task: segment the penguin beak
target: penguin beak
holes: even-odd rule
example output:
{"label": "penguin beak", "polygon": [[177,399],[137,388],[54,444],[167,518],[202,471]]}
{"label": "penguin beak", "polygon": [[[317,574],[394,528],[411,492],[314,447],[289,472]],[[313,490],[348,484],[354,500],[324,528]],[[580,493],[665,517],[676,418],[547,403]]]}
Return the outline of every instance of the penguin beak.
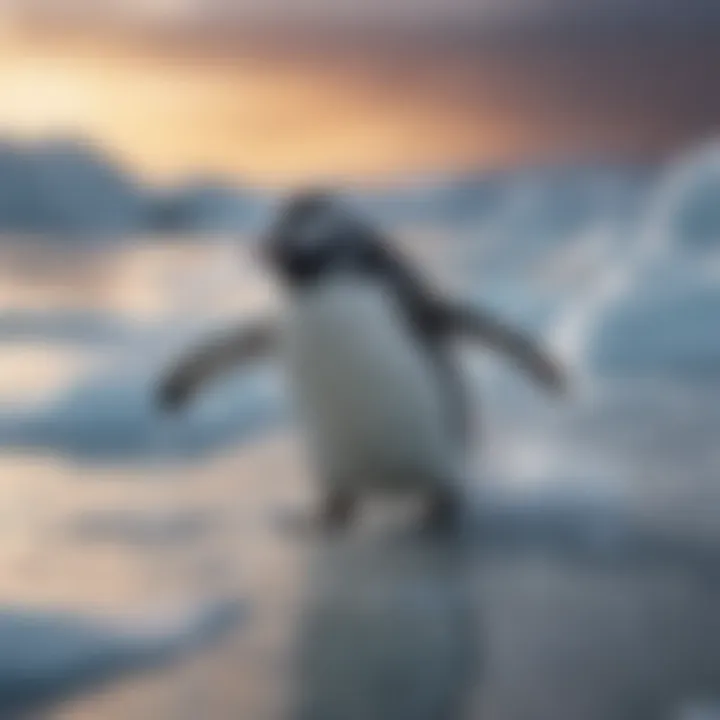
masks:
{"label": "penguin beak", "polygon": [[280,263],[286,274],[298,278],[313,275],[321,265],[323,254],[320,248],[299,243],[289,243],[284,245],[280,253]]}
{"label": "penguin beak", "polygon": [[306,279],[317,274],[326,262],[333,257],[337,240],[346,228],[348,222],[346,217],[326,202],[317,204],[281,214],[274,226],[269,229],[262,243],[264,262],[287,279]]}
{"label": "penguin beak", "polygon": [[274,271],[286,279],[297,279],[309,277],[314,274],[322,264],[324,254],[323,245],[304,242],[291,234],[271,232],[262,239],[260,245],[260,255],[262,263],[268,266]]}

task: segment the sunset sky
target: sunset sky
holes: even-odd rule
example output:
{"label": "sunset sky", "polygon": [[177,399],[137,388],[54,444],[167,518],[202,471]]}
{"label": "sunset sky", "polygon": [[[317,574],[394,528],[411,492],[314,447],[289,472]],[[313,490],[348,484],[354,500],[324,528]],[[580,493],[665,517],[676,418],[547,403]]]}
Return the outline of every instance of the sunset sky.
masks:
{"label": "sunset sky", "polygon": [[720,8],[710,0],[366,0],[360,3],[343,0],[265,0],[261,3],[225,0],[74,0],[0,0],[0,134],[12,136],[80,135],[101,144],[149,178],[166,178],[194,172],[216,172],[255,182],[282,183],[330,177],[374,178],[531,162],[577,159],[642,160],[661,156],[720,131]]}

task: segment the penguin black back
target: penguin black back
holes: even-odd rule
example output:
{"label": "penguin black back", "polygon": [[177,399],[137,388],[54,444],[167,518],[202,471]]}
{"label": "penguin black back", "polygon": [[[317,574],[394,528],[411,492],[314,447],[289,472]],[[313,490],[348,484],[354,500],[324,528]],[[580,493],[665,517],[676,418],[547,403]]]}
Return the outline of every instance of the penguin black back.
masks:
{"label": "penguin black back", "polygon": [[442,330],[439,298],[430,285],[392,245],[391,241],[370,223],[361,218],[330,192],[314,191],[292,196],[285,204],[263,242],[264,257],[272,272],[288,288],[295,290],[314,285],[331,277],[346,276],[364,276],[380,280],[394,293],[418,332],[424,335],[439,335]]}

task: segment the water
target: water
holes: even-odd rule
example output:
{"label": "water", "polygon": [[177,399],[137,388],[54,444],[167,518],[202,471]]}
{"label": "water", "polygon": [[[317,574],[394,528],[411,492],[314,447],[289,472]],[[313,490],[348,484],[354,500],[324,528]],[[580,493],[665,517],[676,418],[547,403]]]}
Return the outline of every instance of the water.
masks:
{"label": "water", "polygon": [[[717,704],[720,694],[720,602],[719,355],[715,311],[720,301],[720,150],[708,145],[652,173],[600,168],[518,171],[493,179],[492,198],[473,206],[473,188],[439,180],[416,191],[423,217],[410,192],[364,201],[372,213],[391,219],[411,247],[460,293],[532,329],[566,361],[573,375],[572,393],[561,403],[546,397],[497,360],[468,348],[463,357],[479,399],[477,478],[470,530],[455,546],[418,540],[403,508],[370,508],[362,528],[332,544],[300,533],[281,518],[312,513],[314,498],[273,366],[258,367],[218,384],[183,418],[159,418],[150,402],[153,383],[169,358],[198,336],[272,301],[243,248],[217,239],[174,247],[145,237],[91,254],[7,239],[3,245],[0,321],[2,411],[0,415],[0,718],[23,712],[49,718],[290,718],[295,720],[470,717],[586,720],[678,718]],[[24,647],[22,664],[12,647]]]}

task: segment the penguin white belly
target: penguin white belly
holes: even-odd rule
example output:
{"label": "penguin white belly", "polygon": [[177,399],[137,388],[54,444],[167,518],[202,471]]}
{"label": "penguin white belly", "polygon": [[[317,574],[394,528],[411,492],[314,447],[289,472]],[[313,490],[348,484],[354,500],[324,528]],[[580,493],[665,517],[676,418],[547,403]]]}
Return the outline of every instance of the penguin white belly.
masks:
{"label": "penguin white belly", "polygon": [[286,356],[290,378],[310,445],[325,481],[360,489],[364,487],[386,490],[398,490],[435,486],[456,481],[458,473],[458,445],[454,442],[447,403],[440,376],[431,358],[413,337],[391,295],[373,282],[330,282],[299,297],[289,316],[286,331]]}

